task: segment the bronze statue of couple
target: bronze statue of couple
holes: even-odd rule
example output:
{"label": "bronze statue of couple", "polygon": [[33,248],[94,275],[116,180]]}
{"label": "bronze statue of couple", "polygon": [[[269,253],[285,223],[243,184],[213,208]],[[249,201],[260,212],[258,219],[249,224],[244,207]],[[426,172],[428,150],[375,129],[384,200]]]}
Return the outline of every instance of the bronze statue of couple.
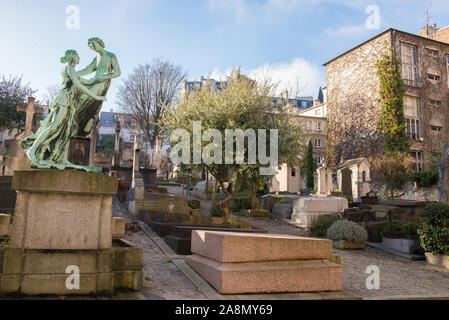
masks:
{"label": "bronze statue of couple", "polygon": [[[79,64],[80,58],[75,50],[67,50],[60,63],[67,64],[62,71],[62,87],[50,104],[48,115],[35,134],[21,141],[21,145],[25,150],[34,167],[46,169],[55,168],[62,170],[67,168],[83,170],[93,172],[102,172],[97,168],[76,165],[69,162],[68,153],[71,138],[88,138],[97,121],[102,105],[111,84],[111,80],[120,76],[121,72],[116,56],[105,50],[104,42],[98,38],[90,38],[88,42],[89,47],[99,55],[84,69],[77,72],[74,68]],[[95,72],[95,76],[90,79],[81,78]]]}

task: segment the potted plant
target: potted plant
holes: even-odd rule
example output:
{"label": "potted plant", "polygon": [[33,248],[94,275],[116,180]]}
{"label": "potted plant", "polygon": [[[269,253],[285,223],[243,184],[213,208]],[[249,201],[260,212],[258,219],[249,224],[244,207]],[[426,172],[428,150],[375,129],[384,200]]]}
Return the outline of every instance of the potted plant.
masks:
{"label": "potted plant", "polygon": [[368,237],[367,231],[360,225],[354,222],[346,220],[341,220],[335,222],[327,231],[327,238],[332,240],[333,246],[334,248],[346,250],[363,249],[365,248],[365,242],[367,241]]}
{"label": "potted plant", "polygon": [[410,222],[402,225],[398,224],[390,224],[383,230],[382,235],[382,243],[385,247],[393,249],[402,252],[410,254],[416,252],[418,245],[418,223]]}
{"label": "potted plant", "polygon": [[449,206],[435,203],[424,208],[420,220],[418,232],[422,248],[424,249],[426,253],[427,263],[431,265],[448,268],[449,270]]}

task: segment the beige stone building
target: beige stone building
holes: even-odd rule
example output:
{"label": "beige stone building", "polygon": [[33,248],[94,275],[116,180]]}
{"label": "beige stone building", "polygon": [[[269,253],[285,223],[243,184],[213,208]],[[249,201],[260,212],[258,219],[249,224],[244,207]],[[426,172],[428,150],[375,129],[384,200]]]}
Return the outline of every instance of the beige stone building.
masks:
{"label": "beige stone building", "polygon": [[[327,139],[327,133],[326,120],[327,114],[325,97],[323,100],[315,100],[312,107],[303,109],[294,106],[291,102],[286,104],[292,108],[292,116],[302,123],[304,137],[303,141],[304,145],[304,151],[307,151],[308,142],[312,141],[314,149],[314,156],[318,166],[321,167],[325,162]],[[271,189],[272,192],[283,192],[296,193],[306,188],[306,174],[298,167],[287,166],[287,164],[283,164],[281,170],[273,177]],[[316,179],[315,187],[317,190],[318,184],[318,179]],[[297,155],[301,158],[305,155]]]}
{"label": "beige stone building", "polygon": [[381,103],[379,101],[379,81],[375,64],[390,47],[400,56],[402,63],[402,75],[405,86],[404,104],[407,135],[409,139],[410,151],[415,160],[417,171],[427,170],[434,157],[434,152],[440,152],[449,139],[449,98],[448,94],[449,84],[448,70],[449,62],[449,44],[441,41],[449,41],[449,28],[434,31],[430,37],[424,29],[420,36],[393,29],[387,30],[324,64],[327,76],[328,145],[328,165],[335,168],[345,160],[374,156],[383,151],[383,144],[376,132],[377,124],[380,118]]}

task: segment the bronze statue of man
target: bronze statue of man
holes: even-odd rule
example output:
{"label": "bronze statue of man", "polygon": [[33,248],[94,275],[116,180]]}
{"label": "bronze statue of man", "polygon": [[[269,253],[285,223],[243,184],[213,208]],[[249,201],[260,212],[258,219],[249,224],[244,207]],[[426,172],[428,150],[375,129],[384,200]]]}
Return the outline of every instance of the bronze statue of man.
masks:
{"label": "bronze statue of man", "polygon": [[[80,78],[80,82],[97,95],[105,97],[109,89],[112,79],[119,77],[121,73],[120,67],[116,56],[112,53],[105,50],[105,43],[100,39],[95,37],[88,40],[88,46],[99,55],[84,69],[77,72],[78,77],[86,76],[95,72],[95,76],[90,79],[86,79]],[[90,134],[94,126],[98,120],[98,117],[102,107],[103,101],[97,101],[87,96],[80,99],[83,101],[77,113],[78,130],[74,137],[81,138],[87,138]]]}

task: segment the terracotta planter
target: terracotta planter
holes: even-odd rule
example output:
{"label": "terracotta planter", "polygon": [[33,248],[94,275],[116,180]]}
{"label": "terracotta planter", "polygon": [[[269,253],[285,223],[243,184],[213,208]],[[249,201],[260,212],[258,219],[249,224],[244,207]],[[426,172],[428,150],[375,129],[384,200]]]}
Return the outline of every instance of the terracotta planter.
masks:
{"label": "terracotta planter", "polygon": [[333,248],[344,250],[358,250],[365,249],[365,242],[355,242],[343,240],[336,241],[338,240],[334,240],[332,241],[333,245]]}
{"label": "terracotta planter", "polygon": [[409,254],[411,254],[415,252],[417,248],[417,240],[413,239],[401,239],[387,238],[383,237],[382,240],[382,244],[386,247],[392,249]]}
{"label": "terracotta planter", "polygon": [[431,253],[425,253],[427,264],[433,266],[445,268],[449,269],[449,256],[445,255],[435,255]]}

